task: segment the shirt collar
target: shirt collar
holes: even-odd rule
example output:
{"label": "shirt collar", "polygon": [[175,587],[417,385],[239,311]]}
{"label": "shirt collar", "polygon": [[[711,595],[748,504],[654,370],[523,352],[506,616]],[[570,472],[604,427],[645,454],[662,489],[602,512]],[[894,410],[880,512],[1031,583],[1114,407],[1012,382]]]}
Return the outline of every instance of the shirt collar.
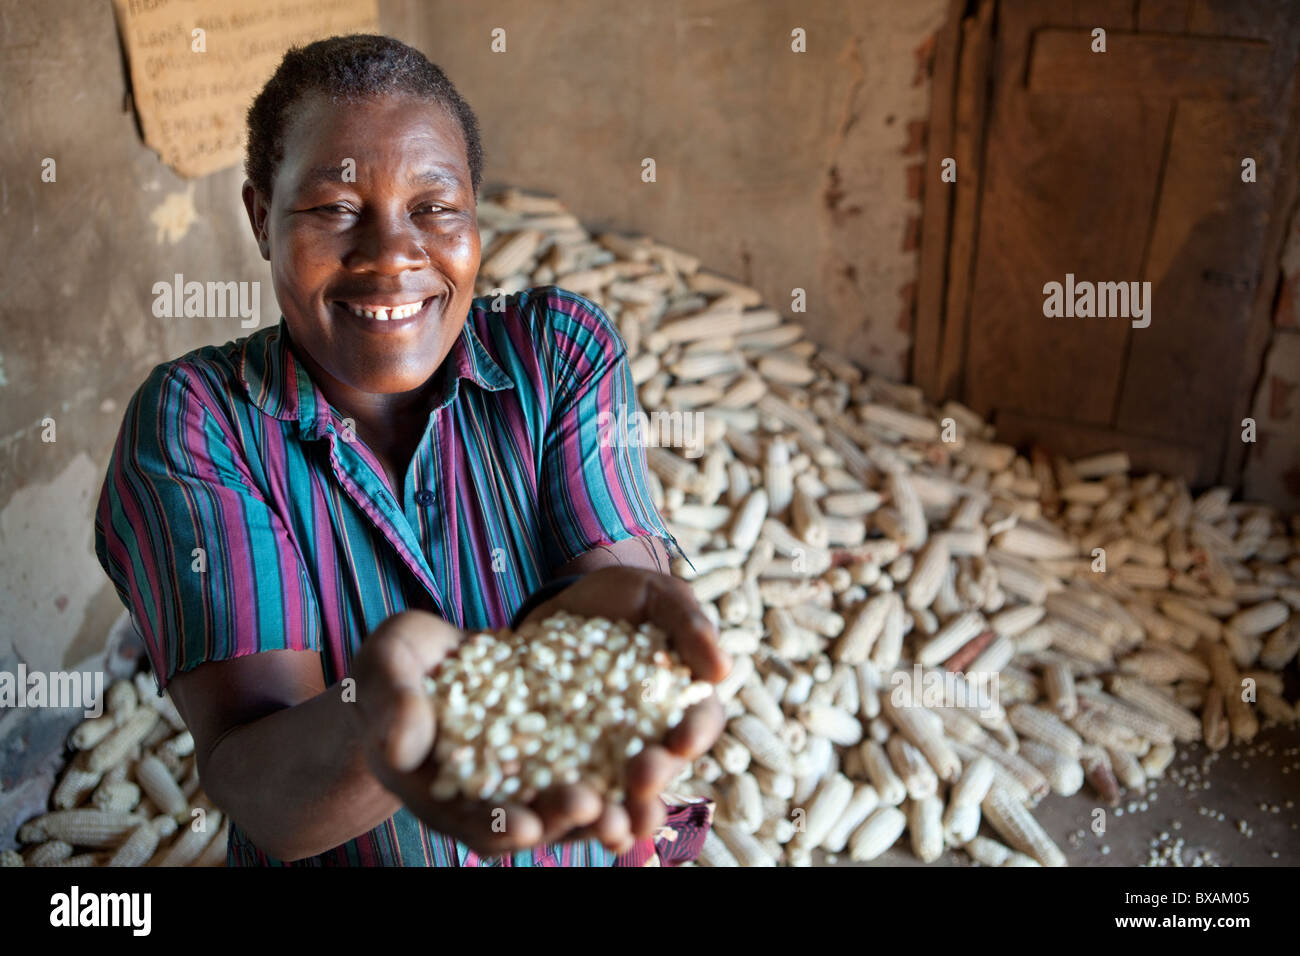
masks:
{"label": "shirt collar", "polygon": [[[239,376],[251,402],[268,416],[285,421],[298,421],[302,438],[323,437],[334,411],[304,366],[294,354],[286,320],[282,317],[277,327],[253,334],[245,342],[241,354]],[[514,384],[493,358],[474,330],[471,317],[435,374],[434,402],[431,415],[456,400],[461,379],[468,379],[483,389],[491,391],[513,388]]]}

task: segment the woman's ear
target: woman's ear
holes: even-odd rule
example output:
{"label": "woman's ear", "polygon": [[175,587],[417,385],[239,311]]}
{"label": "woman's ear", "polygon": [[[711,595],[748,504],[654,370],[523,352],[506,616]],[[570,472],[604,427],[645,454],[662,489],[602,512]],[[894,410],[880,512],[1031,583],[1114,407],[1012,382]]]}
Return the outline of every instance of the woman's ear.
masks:
{"label": "woman's ear", "polygon": [[269,240],[267,232],[267,222],[269,214],[269,197],[264,197],[255,187],[250,180],[245,180],[242,189],[242,197],[253,232],[263,259],[269,261]]}

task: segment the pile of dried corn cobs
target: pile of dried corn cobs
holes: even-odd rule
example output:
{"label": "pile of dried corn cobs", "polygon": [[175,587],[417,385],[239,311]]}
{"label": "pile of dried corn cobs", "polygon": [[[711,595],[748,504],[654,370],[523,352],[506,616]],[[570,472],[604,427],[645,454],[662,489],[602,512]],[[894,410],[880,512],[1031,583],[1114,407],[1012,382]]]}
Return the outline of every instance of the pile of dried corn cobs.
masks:
{"label": "pile of dried corn cobs", "polygon": [[[625,409],[615,439],[691,447],[647,447],[656,503],[692,562],[674,562],[718,627],[736,666],[718,690],[730,717],[725,734],[672,789],[717,799],[720,813],[700,861],[703,865],[809,864],[815,848],[870,861],[907,833],[914,853],[928,863],[956,845],[985,865],[1060,865],[1066,857],[1030,812],[1047,793],[1073,794],[1087,781],[1107,803],[1165,773],[1179,743],[1250,741],[1263,721],[1294,723],[1298,709],[1282,697],[1282,674],[1300,649],[1300,524],[1215,488],[1194,499],[1180,480],[1130,476],[1122,453],[1069,462],[1036,448],[1029,459],[994,441],[991,427],[962,405],[929,406],[916,388],[880,380],[811,341],[748,288],[699,270],[697,259],[648,239],[588,234],[557,200],[510,191],[478,205],[484,250],[479,295],[553,284],[590,297],[612,317],[626,341],[646,420]],[[78,730],[80,749],[53,797],[57,811],[29,823],[20,836],[37,846],[5,863],[220,863],[226,840],[218,814],[198,794],[190,739],[166,701],[118,684],[107,716]],[[191,804],[207,811],[207,833],[189,827]],[[495,779],[475,775],[479,792]]]}
{"label": "pile of dried corn cobs", "polygon": [[982,864],[1062,864],[1066,857],[1030,813],[1043,795],[1075,793],[1087,781],[1107,803],[1163,774],[1180,743],[1250,741],[1263,721],[1294,722],[1297,707],[1283,699],[1281,674],[1300,649],[1300,519],[1287,523],[1265,506],[1232,502],[1221,487],[1193,499],[1183,483],[1156,475],[1130,478],[1124,454],[1105,454],[1071,463],[1037,448],[1028,459],[994,440],[991,427],[959,403],[931,407],[916,388],[880,380],[813,342],[749,288],[699,270],[697,259],[646,238],[590,234],[554,199],[509,191],[479,205],[484,252],[479,295],[553,284],[593,299],[615,321],[628,347],[641,404],[649,416],[623,437],[647,445],[681,437],[694,447],[646,447],[656,503],[693,564],[675,563],[719,628],[736,667],[719,690],[730,714],[727,732],[674,789],[717,799],[718,821],[700,862],[709,865],[807,864],[815,848],[872,860],[908,832],[913,851],[927,863],[957,845]]}
{"label": "pile of dried corn cobs", "polygon": [[225,866],[228,823],[201,791],[194,755],[194,740],[168,696],[158,697],[151,675],[139,672],[134,681],[118,680],[106,690],[104,715],[84,720],[69,736],[75,753],[53,792],[50,812],[26,822],[18,831],[22,852],[4,851],[0,866]]}

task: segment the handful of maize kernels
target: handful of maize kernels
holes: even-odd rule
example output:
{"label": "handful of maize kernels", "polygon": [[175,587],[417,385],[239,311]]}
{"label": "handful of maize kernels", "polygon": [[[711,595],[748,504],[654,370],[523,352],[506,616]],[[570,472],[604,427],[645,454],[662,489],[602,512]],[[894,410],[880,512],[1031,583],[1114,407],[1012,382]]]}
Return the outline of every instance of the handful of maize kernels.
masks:
{"label": "handful of maize kernels", "polygon": [[613,800],[622,799],[620,784],[624,763],[681,721],[685,709],[713,693],[710,684],[692,680],[688,669],[671,649],[663,632],[648,623],[638,627],[597,617],[585,618],[561,612],[514,632],[478,633],[468,639],[426,682],[437,711],[437,740],[434,753],[441,769],[430,791],[436,799],[511,800],[527,802],[549,786],[584,783]]}

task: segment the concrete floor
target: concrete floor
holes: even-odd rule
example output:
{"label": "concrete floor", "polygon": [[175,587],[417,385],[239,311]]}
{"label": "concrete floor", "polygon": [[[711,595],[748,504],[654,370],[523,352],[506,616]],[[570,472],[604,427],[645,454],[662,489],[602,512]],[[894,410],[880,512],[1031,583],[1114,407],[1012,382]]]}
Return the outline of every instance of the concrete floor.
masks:
{"label": "concrete floor", "polygon": [[[1197,745],[1183,748],[1163,779],[1148,787],[1144,795],[1126,793],[1120,807],[1107,809],[1105,834],[1098,836],[1091,831],[1093,809],[1101,805],[1088,786],[1069,799],[1050,794],[1035,810],[1035,816],[1063,850],[1072,866],[1147,866],[1154,852],[1159,865],[1172,866],[1177,855],[1185,866],[1193,866],[1199,857],[1205,866],[1300,866],[1300,729],[1274,726],[1262,730],[1251,745],[1231,744],[1216,755]],[[834,858],[837,866],[920,866],[905,837],[893,849],[869,864],[856,864],[843,855]],[[963,852],[949,851],[934,865],[969,866],[972,860]],[[996,838],[985,825],[981,832]]]}

